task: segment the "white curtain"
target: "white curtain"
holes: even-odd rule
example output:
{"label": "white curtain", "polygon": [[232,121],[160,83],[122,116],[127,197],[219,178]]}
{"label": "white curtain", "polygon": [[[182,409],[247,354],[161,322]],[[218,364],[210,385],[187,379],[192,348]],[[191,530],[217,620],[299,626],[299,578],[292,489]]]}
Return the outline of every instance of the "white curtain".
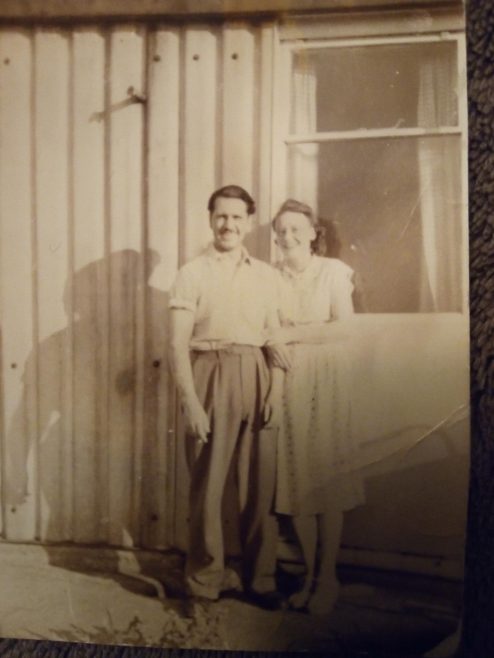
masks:
{"label": "white curtain", "polygon": [[[461,266],[460,249],[461,233],[460,152],[459,138],[434,136],[420,139],[418,150],[423,253],[420,304],[420,311],[456,311],[461,309]],[[418,126],[425,128],[434,128],[442,126],[454,126],[457,122],[454,90],[456,86],[457,76],[453,49],[432,50],[424,58],[420,73],[418,105]]]}
{"label": "white curtain", "polygon": [[[292,81],[291,116],[291,133],[299,135],[304,134],[314,134],[317,129],[317,84],[316,73],[310,61],[302,57],[295,57]],[[306,143],[291,145],[288,150],[288,184],[287,195],[310,205],[316,214],[318,202],[318,156],[319,148],[318,144]]]}

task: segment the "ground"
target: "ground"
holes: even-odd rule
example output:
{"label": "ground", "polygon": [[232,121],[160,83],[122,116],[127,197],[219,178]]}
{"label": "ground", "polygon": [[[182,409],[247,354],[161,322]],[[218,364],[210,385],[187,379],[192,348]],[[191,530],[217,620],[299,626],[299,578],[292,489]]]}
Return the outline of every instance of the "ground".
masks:
{"label": "ground", "polygon": [[[273,612],[260,609],[240,598],[226,598],[214,603],[191,602],[175,596],[180,588],[182,557],[176,553],[142,553],[61,547],[19,546],[0,544],[0,635],[6,637],[192,648],[287,651],[298,650],[321,651],[330,656],[348,656],[421,655],[456,630],[460,612],[461,584],[429,578],[358,569],[340,569],[341,593],[336,608],[328,618],[318,618],[305,614],[286,610]],[[295,583],[296,575],[287,564],[281,585],[288,588]]]}

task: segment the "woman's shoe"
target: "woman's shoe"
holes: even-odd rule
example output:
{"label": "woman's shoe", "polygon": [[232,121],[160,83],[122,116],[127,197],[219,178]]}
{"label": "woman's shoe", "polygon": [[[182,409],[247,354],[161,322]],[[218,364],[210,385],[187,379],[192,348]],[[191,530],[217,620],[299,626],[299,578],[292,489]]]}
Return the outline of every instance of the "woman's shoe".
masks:
{"label": "woman's shoe", "polygon": [[310,597],[310,588],[303,587],[305,588],[296,592],[291,595],[288,600],[288,607],[292,610],[298,611],[300,612],[307,611],[308,604]]}
{"label": "woman's shoe", "polygon": [[339,582],[335,579],[334,581],[328,584],[324,584],[318,583],[315,590],[308,603],[308,610],[310,614],[317,616],[326,616],[330,614],[334,608],[338,599],[340,588]]}

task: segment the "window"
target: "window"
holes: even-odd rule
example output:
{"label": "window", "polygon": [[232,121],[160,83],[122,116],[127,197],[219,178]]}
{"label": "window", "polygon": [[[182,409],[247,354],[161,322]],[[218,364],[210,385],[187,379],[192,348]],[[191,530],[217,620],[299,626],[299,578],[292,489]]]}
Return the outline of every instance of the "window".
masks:
{"label": "window", "polygon": [[356,282],[355,304],[358,311],[375,313],[461,312],[465,306],[465,229],[462,149],[465,129],[460,96],[462,67],[458,63],[462,54],[460,36],[446,34],[347,40],[290,42],[283,44],[282,66],[285,70],[284,97],[290,110],[279,113],[282,125],[284,194],[310,203],[327,229],[327,255],[339,257],[354,268]]}

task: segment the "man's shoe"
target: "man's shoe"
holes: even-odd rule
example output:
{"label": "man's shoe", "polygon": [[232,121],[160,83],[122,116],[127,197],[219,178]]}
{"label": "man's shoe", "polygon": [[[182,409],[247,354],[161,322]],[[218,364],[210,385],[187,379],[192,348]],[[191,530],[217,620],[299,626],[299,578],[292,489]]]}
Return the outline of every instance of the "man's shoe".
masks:
{"label": "man's shoe", "polygon": [[181,613],[184,617],[192,619],[196,618],[198,614],[204,614],[204,612],[209,610],[211,606],[215,605],[219,598],[215,599],[195,594],[184,600]]}
{"label": "man's shoe", "polygon": [[221,594],[235,592],[243,592],[243,586],[240,578],[236,571],[230,567],[226,567],[224,573],[220,589]]}
{"label": "man's shoe", "polygon": [[281,609],[286,606],[286,602],[283,596],[279,592],[275,591],[260,592],[253,590],[251,590],[248,595],[249,601],[263,609],[272,611]]}

